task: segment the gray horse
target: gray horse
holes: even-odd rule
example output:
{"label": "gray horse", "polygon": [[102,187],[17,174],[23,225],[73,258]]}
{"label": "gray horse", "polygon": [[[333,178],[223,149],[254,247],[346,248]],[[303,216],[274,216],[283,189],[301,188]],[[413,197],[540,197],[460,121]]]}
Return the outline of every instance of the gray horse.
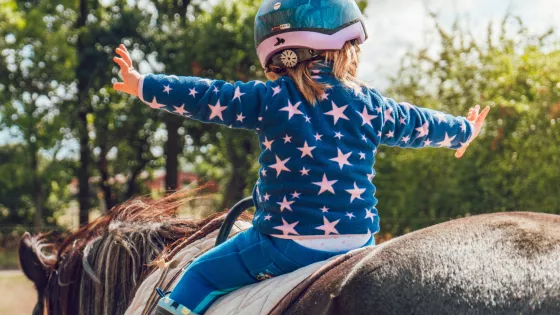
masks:
{"label": "gray horse", "polygon": [[[560,314],[560,216],[540,213],[509,212],[474,216],[447,222],[414,232],[374,247],[369,247],[337,259],[302,282],[276,305],[271,314]],[[199,239],[218,229],[224,219],[224,214],[217,214],[201,220],[176,219],[172,214],[176,204],[171,203],[134,200],[116,208],[106,215],[71,235],[62,242],[48,242],[48,237],[24,235],[20,245],[20,260],[23,271],[37,286],[38,300],[33,314],[123,314],[143,280],[156,268],[151,262],[162,258],[167,259]]]}

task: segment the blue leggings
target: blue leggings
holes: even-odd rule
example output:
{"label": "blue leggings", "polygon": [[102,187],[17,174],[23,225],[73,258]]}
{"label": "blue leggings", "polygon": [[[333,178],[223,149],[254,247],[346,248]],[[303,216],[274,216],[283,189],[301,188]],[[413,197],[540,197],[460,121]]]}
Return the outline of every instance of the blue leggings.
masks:
{"label": "blue leggings", "polygon": [[[215,300],[224,295],[239,288],[265,279],[291,272],[302,267],[324,260],[343,253],[336,253],[314,250],[300,245],[293,241],[276,238],[260,233],[255,228],[251,228],[230,239],[221,245],[212,249],[194,261],[187,269],[169,297],[197,314],[203,314]],[[363,246],[370,245],[371,241]]]}

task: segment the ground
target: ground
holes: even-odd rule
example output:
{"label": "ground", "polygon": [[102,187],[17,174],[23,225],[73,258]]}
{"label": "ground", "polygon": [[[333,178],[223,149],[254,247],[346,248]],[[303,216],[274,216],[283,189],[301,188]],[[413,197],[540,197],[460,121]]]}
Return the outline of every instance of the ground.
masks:
{"label": "ground", "polygon": [[27,315],[31,314],[37,298],[35,291],[31,282],[19,271],[0,271],[0,314],[21,315]]}

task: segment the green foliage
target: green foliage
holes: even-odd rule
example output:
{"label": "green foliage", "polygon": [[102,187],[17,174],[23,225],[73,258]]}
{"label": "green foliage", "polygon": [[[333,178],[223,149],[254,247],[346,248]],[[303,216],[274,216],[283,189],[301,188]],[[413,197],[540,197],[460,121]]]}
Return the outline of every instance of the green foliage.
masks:
{"label": "green foliage", "polygon": [[[65,35],[68,22],[61,11],[55,11],[51,5],[44,3],[32,5],[28,2],[6,2],[0,14],[6,13],[11,16],[5,28],[0,29],[0,48],[3,57],[0,63],[0,68],[3,74],[0,78],[0,126],[10,130],[9,136],[18,139],[20,144],[3,147],[2,176],[14,180],[4,182],[0,189],[4,195],[0,200],[0,207],[7,209],[0,217],[0,222],[5,224],[26,223],[37,209],[47,212],[46,220],[42,220],[40,212],[35,221],[36,228],[40,228],[40,223],[53,223],[54,207],[60,206],[59,198],[67,193],[65,185],[69,182],[64,169],[70,167],[67,163],[56,158],[64,140],[68,140],[67,117],[63,108],[64,98],[63,94],[71,80],[66,68],[73,60]],[[28,19],[42,22],[40,23],[27,23]]]}
{"label": "green foliage", "polygon": [[431,58],[423,51],[405,57],[399,76],[395,78],[388,94],[396,98],[459,115],[466,115],[468,108],[477,104],[493,107],[483,133],[470,147],[463,159],[455,160],[451,151],[432,149],[413,151],[383,148],[377,163],[378,175],[375,182],[379,189],[377,194],[383,229],[394,234],[398,234],[464,215],[502,211],[530,211],[560,213],[560,183],[558,179],[560,143],[560,50],[552,43],[547,43],[546,36],[531,36],[520,22],[513,35],[508,35],[506,24],[510,18],[506,17],[497,36],[490,31],[486,42],[481,43],[456,26],[450,33],[438,26],[442,49],[437,58]]}
{"label": "green foliage", "polygon": [[[209,13],[199,16],[196,21],[194,45],[190,46],[196,50],[194,61],[202,68],[202,75],[229,81],[238,80],[245,81],[253,79],[263,79],[264,75],[259,65],[254,46],[253,32],[253,23],[260,1],[252,0],[244,0],[233,2],[222,1]],[[207,150],[207,154],[202,163],[210,163],[210,166],[201,166],[201,168],[211,169],[215,168],[212,158],[219,164],[225,166],[220,178],[215,178],[224,189],[222,207],[230,206],[235,202],[245,196],[249,195],[256,179],[256,175],[248,177],[248,174],[258,174],[253,168],[257,167],[258,149],[257,138],[253,132],[221,128],[217,131],[219,135],[217,142],[209,143],[199,143],[204,147],[214,143],[213,150]]]}
{"label": "green foliage", "polygon": [[[163,72],[179,75],[193,75],[229,81],[241,80],[264,79],[264,75],[258,63],[253,38],[253,23],[260,1],[254,0],[241,0],[237,1],[222,1],[213,6],[211,11],[199,11],[197,5],[192,6],[195,13],[187,21],[166,16],[158,17],[160,25],[147,31],[150,44],[144,51],[151,54],[150,48],[165,67]],[[221,188],[221,209],[250,194],[258,172],[252,170],[256,167],[258,146],[256,136],[249,131],[233,130],[210,124],[204,124],[190,120],[183,120],[180,131],[184,136],[186,147],[183,158],[187,167],[196,171],[204,180],[217,182]]]}
{"label": "green foliage", "polygon": [[[52,225],[60,211],[76,198],[68,188],[84,161],[77,159],[76,143],[85,137],[88,150],[84,159],[89,162],[87,174],[93,187],[89,194],[92,206],[101,206],[95,202],[99,195],[107,207],[147,192],[142,174],[167,166],[172,153],[162,152],[163,147],[178,146],[182,169],[195,170],[203,179],[219,183],[218,211],[250,193],[258,174],[258,142],[253,133],[185,120],[144,106],[140,101],[112,90],[118,71],[112,61],[113,49],[122,42],[128,46],[139,69],[145,72],[162,72],[179,75],[192,75],[232,81],[265,80],[256,56],[253,38],[253,21],[260,0],[243,0],[212,2],[163,0],[140,2],[119,0],[107,5],[95,0],[86,1],[88,18],[80,25],[80,1],[0,0],[0,128],[12,138],[10,144],[0,145],[0,224],[4,226],[30,225],[38,208],[43,212],[42,225]],[[490,26],[486,40],[475,40],[457,26],[448,32],[438,25],[442,49],[435,58],[422,51],[407,55],[387,95],[424,106],[464,115],[469,107],[479,103],[493,107],[485,130],[461,160],[454,159],[451,151],[438,149],[410,150],[383,147],[378,155],[376,184],[383,231],[398,234],[457,217],[488,212],[521,210],[559,213],[560,209],[559,153],[560,93],[560,48],[548,39],[549,33],[533,37],[522,25],[506,28],[507,17],[497,33]],[[80,126],[80,113],[85,113],[85,126]],[[169,132],[177,134],[176,143],[171,143]],[[368,1],[358,1],[360,8],[365,9]]]}

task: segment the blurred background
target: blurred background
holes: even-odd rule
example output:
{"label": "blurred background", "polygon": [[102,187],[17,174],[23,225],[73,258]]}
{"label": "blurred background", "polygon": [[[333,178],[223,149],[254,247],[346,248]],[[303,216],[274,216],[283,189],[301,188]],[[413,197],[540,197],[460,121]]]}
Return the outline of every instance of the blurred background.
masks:
{"label": "blurred background", "polygon": [[[253,38],[253,22],[260,0],[100,0],[34,1],[0,0],[0,269],[18,269],[16,250],[18,238],[23,232],[72,231],[128,199],[146,195],[156,198],[176,189],[197,189],[209,198],[190,202],[179,214],[201,217],[228,207],[249,194],[257,177],[258,142],[253,133],[197,123],[150,109],[137,99],[111,90],[119,72],[111,60],[114,48],[124,42],[141,73],[158,72],[233,80],[265,79],[256,57]],[[460,161],[454,158],[452,150],[411,150],[383,147],[378,155],[376,183],[382,227],[379,241],[457,217],[500,211],[527,211],[560,213],[560,8],[559,0],[374,0],[358,2],[364,11],[370,38],[364,45],[359,77],[391,98],[464,116],[470,106],[479,104],[492,107],[485,130]],[[21,305],[22,295],[35,299],[31,286],[15,271],[0,272],[0,290],[19,297],[0,300],[0,313],[29,313],[32,306]]]}

